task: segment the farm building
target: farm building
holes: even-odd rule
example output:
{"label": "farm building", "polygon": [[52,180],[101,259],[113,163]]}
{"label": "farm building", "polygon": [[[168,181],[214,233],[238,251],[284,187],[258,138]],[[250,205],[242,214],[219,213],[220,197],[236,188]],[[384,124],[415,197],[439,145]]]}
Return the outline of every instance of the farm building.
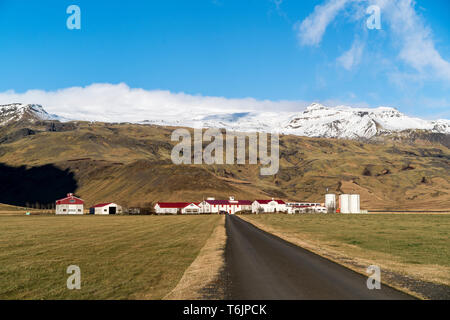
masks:
{"label": "farm building", "polygon": [[122,207],[114,203],[101,203],[103,204],[98,204],[90,208],[90,214],[101,214],[105,215],[112,214],[118,214],[122,213]]}
{"label": "farm building", "polygon": [[323,208],[320,203],[304,202],[288,202],[290,203],[286,203],[286,212],[290,214],[302,213],[317,212],[321,212],[321,209],[318,208]]}
{"label": "farm building", "polygon": [[272,200],[255,200],[252,204],[252,213],[261,213],[280,212],[286,212],[287,210],[286,203],[282,200],[276,200],[272,198]]}
{"label": "farm building", "polygon": [[72,193],[68,193],[66,198],[61,199],[56,201],[56,214],[78,214],[82,215],[84,212],[84,202],[82,199],[75,197]]}
{"label": "farm building", "polygon": [[251,201],[247,200],[235,200],[233,196],[228,200],[216,200],[213,198],[209,198],[199,204],[202,213],[223,213],[234,214],[238,212],[243,211],[251,210]]}
{"label": "farm building", "polygon": [[199,207],[197,203],[189,202],[158,202],[155,206],[155,212],[158,214],[198,214],[201,212]]}
{"label": "farm building", "polygon": [[327,213],[328,211],[326,207],[322,206],[319,204],[310,205],[308,202],[308,205],[307,205],[300,203],[299,204],[295,203],[295,204],[290,203],[286,205],[287,211],[287,213],[291,214],[304,213]]}

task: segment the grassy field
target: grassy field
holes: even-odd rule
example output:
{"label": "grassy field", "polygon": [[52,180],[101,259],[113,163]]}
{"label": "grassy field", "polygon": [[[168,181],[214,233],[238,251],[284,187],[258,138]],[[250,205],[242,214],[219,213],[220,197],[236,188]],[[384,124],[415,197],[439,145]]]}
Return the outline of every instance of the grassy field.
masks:
{"label": "grassy field", "polygon": [[[2,216],[0,220],[0,299],[159,299],[163,297],[175,287],[185,271],[193,261],[217,225],[222,221],[219,216],[117,216],[111,217],[85,216],[79,217],[25,216]],[[65,272],[69,265],[78,265],[81,270],[81,290],[68,290],[65,284],[69,275]]]}
{"label": "grassy field", "polygon": [[11,205],[4,204],[0,203],[0,215],[26,215],[24,214],[28,212],[34,215],[38,215],[36,214],[43,215],[54,214],[55,210],[45,209],[39,209],[29,208]]}
{"label": "grassy field", "polygon": [[449,241],[450,227],[450,215],[402,215],[398,214],[386,215],[293,215],[255,215],[242,217],[263,229],[274,233],[292,242],[324,255],[343,264],[356,266],[357,271],[365,272],[364,268],[371,264],[377,264],[383,269],[410,275],[423,280],[450,285],[450,245]]}

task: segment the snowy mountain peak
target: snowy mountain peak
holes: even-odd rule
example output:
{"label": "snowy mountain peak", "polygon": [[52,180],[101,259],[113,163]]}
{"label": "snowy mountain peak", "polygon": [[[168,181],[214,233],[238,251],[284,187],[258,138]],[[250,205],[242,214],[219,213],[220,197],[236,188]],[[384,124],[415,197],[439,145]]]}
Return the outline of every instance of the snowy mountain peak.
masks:
{"label": "snowy mountain peak", "polygon": [[437,133],[450,133],[450,120],[445,120],[429,121],[417,118],[407,116],[396,109],[391,107],[365,108],[355,108],[346,106],[328,107],[318,104],[313,104],[304,111],[291,116],[289,120],[284,127],[286,132],[293,134],[315,137],[344,138],[356,139],[363,138],[370,138],[378,134],[383,134],[397,132],[405,130],[415,129],[426,130]]}
{"label": "snowy mountain peak", "polygon": [[4,125],[13,121],[28,120],[28,121],[47,120],[59,120],[58,116],[47,113],[41,105],[34,104],[30,104],[12,103],[14,104],[0,105],[0,125]]}
{"label": "snowy mountain peak", "polygon": [[307,107],[306,110],[306,111],[311,112],[318,110],[323,110],[328,109],[327,107],[319,103],[313,103]]}

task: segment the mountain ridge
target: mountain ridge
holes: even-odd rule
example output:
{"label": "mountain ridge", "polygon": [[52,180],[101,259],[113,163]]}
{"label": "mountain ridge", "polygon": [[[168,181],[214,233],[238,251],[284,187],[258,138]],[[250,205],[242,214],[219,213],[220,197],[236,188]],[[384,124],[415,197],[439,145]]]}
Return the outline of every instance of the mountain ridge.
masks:
{"label": "mountain ridge", "polygon": [[47,120],[62,120],[64,119],[56,115],[47,113],[44,108],[40,105],[36,104],[31,104],[11,103],[13,104],[0,105],[0,125],[5,125],[11,122],[24,120],[28,121]]}
{"label": "mountain ridge", "polygon": [[[391,107],[365,108],[357,108],[345,106],[328,107],[318,103],[313,103],[304,110],[300,112],[289,113],[285,112],[247,112],[194,115],[186,114],[170,118],[160,114],[151,120],[127,122],[147,125],[150,124],[164,126],[181,126],[193,128],[223,128],[228,130],[246,132],[266,132],[310,137],[351,139],[355,140],[364,139],[371,139],[382,135],[398,133],[406,131],[417,130],[440,134],[450,134],[450,120],[443,119],[435,120],[425,120],[418,118],[410,117]],[[47,113],[41,105],[33,104],[16,104],[0,105],[0,126],[15,121],[56,120],[67,123],[70,119]],[[112,122],[110,121],[98,121],[102,122]]]}

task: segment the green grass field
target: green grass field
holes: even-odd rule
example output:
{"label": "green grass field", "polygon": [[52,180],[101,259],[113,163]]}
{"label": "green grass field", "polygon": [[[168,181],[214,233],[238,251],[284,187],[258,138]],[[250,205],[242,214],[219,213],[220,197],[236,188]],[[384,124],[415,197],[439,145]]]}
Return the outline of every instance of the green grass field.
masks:
{"label": "green grass field", "polygon": [[[214,229],[221,221],[219,216],[109,216],[105,217],[91,216],[72,217],[36,216],[5,216],[0,218],[0,299],[160,299],[173,289],[181,278],[185,270],[193,261]],[[68,290],[65,283],[70,275],[66,273],[68,265],[78,265],[81,270],[81,290]]]}
{"label": "green grass field", "polygon": [[335,251],[340,253],[351,259],[360,258],[391,267],[395,270],[415,274],[426,279],[448,284],[450,280],[450,215],[405,215],[401,214],[365,215],[291,215],[274,214],[270,215],[259,215],[245,216],[246,219],[257,224],[269,231],[275,232],[291,239],[296,239],[310,243],[317,249],[325,249],[330,252]]}

